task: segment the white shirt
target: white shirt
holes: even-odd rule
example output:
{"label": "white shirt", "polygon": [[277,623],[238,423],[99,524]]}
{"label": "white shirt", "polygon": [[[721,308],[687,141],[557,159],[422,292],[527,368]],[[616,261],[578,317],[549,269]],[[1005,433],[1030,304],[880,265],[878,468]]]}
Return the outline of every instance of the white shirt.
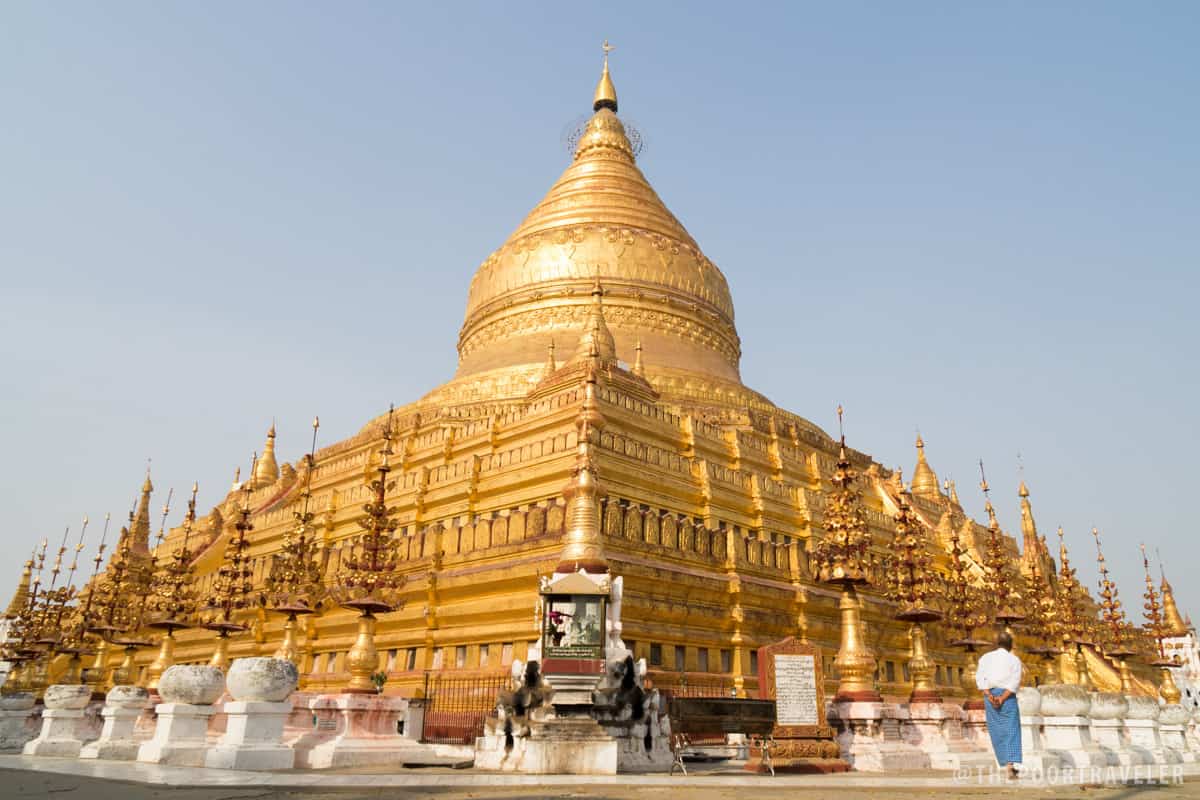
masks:
{"label": "white shirt", "polygon": [[995,688],[1005,689],[1015,694],[1020,686],[1023,668],[1020,659],[1008,651],[1002,648],[997,648],[982,656],[979,660],[976,675],[976,684],[980,690],[985,691]]}

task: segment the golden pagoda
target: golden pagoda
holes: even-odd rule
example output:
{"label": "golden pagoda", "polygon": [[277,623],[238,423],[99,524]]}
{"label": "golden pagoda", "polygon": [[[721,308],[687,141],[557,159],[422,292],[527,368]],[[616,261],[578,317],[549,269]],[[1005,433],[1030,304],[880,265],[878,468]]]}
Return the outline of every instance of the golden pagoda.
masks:
{"label": "golden pagoda", "polygon": [[[579,540],[579,564],[592,567],[590,552],[602,552],[609,572],[624,578],[622,637],[638,658],[646,658],[656,686],[668,686],[688,673],[720,674],[739,694],[755,696],[755,649],[800,634],[832,655],[838,648],[846,596],[870,640],[853,677],[864,694],[908,695],[909,685],[890,676],[910,657],[909,627],[884,595],[883,573],[900,490],[894,472],[743,384],[733,302],[725,277],[660,198],[638,165],[637,141],[622,121],[607,54],[588,121],[576,132],[572,162],[504,243],[483,261],[470,281],[454,376],[419,399],[371,419],[354,435],[289,464],[279,459],[274,424],[253,473],[207,513],[168,533],[156,550],[165,600],[163,645],[178,662],[206,662],[213,651],[213,633],[185,625],[180,597],[206,597],[222,586],[221,571],[233,543],[257,596],[271,597],[281,555],[304,532],[303,564],[320,564],[328,591],[361,560],[364,512],[386,495],[388,564],[397,573],[387,612],[372,620],[373,642],[388,691],[420,691],[426,671],[502,672],[537,640],[538,579],[558,569],[566,535],[579,531],[581,496],[596,516],[600,542]],[[335,602],[305,607],[301,626],[286,602],[267,602],[237,618],[251,630],[227,641],[229,659],[284,651],[297,661],[310,691],[339,691],[364,677],[357,613]],[[946,574],[951,536],[961,580],[984,585],[984,542],[992,559],[1019,559],[1014,539],[967,516],[952,485],[943,494],[920,441],[909,506],[913,525],[930,528],[930,571]],[[848,474],[858,475],[854,513],[864,551],[849,585],[821,581],[811,557],[846,521],[839,494]],[[939,693],[960,697],[966,655],[935,632],[928,651]],[[584,490],[592,474],[603,475],[603,493]],[[145,667],[155,656],[145,649],[136,658]],[[987,600],[963,583],[964,597]]]}

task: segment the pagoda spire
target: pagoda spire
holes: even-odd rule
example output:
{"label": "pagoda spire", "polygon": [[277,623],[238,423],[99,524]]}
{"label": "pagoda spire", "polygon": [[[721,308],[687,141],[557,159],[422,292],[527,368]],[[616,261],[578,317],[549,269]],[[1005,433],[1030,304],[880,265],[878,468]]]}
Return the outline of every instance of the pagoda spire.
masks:
{"label": "pagoda spire", "polygon": [[279,479],[280,473],[275,454],[276,430],[274,420],[268,432],[262,455],[258,459],[253,468],[252,480],[254,488],[260,488],[272,485]]}
{"label": "pagoda spire", "polygon": [[582,570],[594,574],[607,573],[608,563],[604,552],[600,524],[600,500],[605,493],[599,482],[592,451],[593,438],[597,438],[606,423],[597,403],[597,350],[593,345],[592,354],[593,361],[588,370],[584,387],[583,403],[576,421],[577,433],[577,455],[571,479],[563,491],[567,501],[565,543],[556,568],[557,573],[567,573]]}
{"label": "pagoda spire", "polygon": [[1019,483],[1018,495],[1020,499],[1021,528],[1023,537],[1022,550],[1022,558],[1027,570],[1033,570],[1035,562],[1039,570],[1044,572],[1047,565],[1045,561],[1046,554],[1043,550],[1041,539],[1038,533],[1029,498],[1030,493],[1023,478]]}
{"label": "pagoda spire", "polygon": [[610,75],[608,61],[609,54],[614,48],[606,39],[602,46],[604,53],[602,74],[598,83],[593,100],[593,111],[597,112],[606,107],[615,113],[618,109],[617,96],[615,88]]}
{"label": "pagoda spire", "polygon": [[954,506],[962,506],[957,493],[955,480],[951,479],[947,481],[947,495]]}
{"label": "pagoda spire", "polygon": [[915,444],[918,453],[917,462],[911,483],[911,493],[916,496],[931,499],[938,499],[942,497],[939,487],[937,476],[927,461],[924,448],[926,443],[918,432]]}
{"label": "pagoda spire", "polygon": [[603,289],[598,276],[594,282],[591,293],[592,302],[574,360],[596,357],[605,362],[616,361],[616,351],[614,338],[605,320],[603,306]]}
{"label": "pagoda spire", "polygon": [[643,348],[640,338],[636,341],[635,352],[635,361],[631,369],[631,373],[640,377],[644,377],[643,354]]}
{"label": "pagoda spire", "polygon": [[1159,564],[1161,580],[1160,588],[1162,605],[1163,627],[1168,635],[1177,637],[1186,636],[1189,632],[1189,627],[1180,614],[1177,604],[1173,595],[1173,590],[1166,577],[1160,560]]}
{"label": "pagoda spire", "polygon": [[149,465],[147,467],[146,476],[141,489],[141,495],[131,519],[128,533],[131,551],[139,553],[148,553],[151,529],[150,514],[150,498],[154,488],[151,478]]}
{"label": "pagoda spire", "polygon": [[25,562],[20,580],[12,598],[2,618],[7,619],[17,619],[29,603],[29,591],[34,562],[33,556]]}

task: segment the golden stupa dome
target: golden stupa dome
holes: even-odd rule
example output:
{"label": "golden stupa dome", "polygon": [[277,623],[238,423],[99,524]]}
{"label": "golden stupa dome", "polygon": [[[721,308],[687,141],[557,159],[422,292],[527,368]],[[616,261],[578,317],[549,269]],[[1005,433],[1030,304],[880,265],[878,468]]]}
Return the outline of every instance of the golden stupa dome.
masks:
{"label": "golden stupa dome", "polygon": [[458,342],[459,362],[454,383],[470,380],[506,381],[501,376],[541,373],[547,349],[554,342],[571,350],[585,332],[595,282],[603,287],[605,317],[620,360],[633,364],[640,339],[646,378],[667,395],[712,383],[743,391],[739,378],[740,341],[735,328],[732,300],[725,278],[660,199],[636,164],[636,152],[617,112],[616,91],[609,74],[606,53],[604,70],[593,100],[594,113],[579,134],[572,163],[505,243],[481,264],[470,285],[466,314]]}

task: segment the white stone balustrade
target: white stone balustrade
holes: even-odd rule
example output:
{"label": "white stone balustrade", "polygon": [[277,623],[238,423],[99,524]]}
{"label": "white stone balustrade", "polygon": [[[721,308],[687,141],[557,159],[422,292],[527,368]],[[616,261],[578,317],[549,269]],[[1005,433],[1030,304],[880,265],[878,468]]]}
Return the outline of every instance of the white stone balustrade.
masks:
{"label": "white stone balustrade", "polygon": [[1186,740],[1186,731],[1185,727],[1190,718],[1190,712],[1178,703],[1165,705],[1160,708],[1159,721],[1161,742],[1169,757],[1176,761],[1184,763],[1193,763],[1196,759],[1195,753],[1190,749]]}
{"label": "white stone balustrade", "polygon": [[1087,691],[1078,686],[1063,684],[1050,684],[1039,688],[1045,750],[1061,759],[1064,765],[1078,769],[1086,767],[1103,766],[1108,764],[1108,755],[1096,745],[1091,736],[1091,699]]}
{"label": "white stone balustrade", "polygon": [[1092,692],[1090,715],[1092,722],[1092,735],[1094,743],[1105,753],[1109,766],[1130,766],[1145,763],[1142,759],[1142,755],[1130,748],[1124,720],[1128,713],[1128,701],[1121,693],[1099,692]]}
{"label": "white stone balustrade", "polygon": [[1162,744],[1158,722],[1160,707],[1156,698],[1137,695],[1127,695],[1128,708],[1125,723],[1129,748],[1139,754],[1145,764],[1158,764],[1175,763],[1176,759],[1170,758]]}

